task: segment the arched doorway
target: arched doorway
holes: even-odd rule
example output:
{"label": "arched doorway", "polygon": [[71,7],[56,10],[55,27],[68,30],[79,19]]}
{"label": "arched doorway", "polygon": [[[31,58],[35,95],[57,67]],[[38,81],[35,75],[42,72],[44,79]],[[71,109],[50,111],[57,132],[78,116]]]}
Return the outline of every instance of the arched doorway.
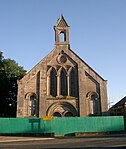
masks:
{"label": "arched doorway", "polygon": [[75,107],[69,103],[67,102],[57,102],[55,103],[54,103],[48,108],[47,112],[47,116],[64,117],[73,117],[77,116],[77,111]]}

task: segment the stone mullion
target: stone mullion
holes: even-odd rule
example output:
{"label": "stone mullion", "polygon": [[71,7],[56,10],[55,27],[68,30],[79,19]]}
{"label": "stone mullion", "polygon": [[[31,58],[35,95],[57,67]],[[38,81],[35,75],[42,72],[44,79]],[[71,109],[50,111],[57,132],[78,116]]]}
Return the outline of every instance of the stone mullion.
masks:
{"label": "stone mullion", "polygon": [[50,94],[50,75],[48,75],[47,78],[47,96],[51,95]]}
{"label": "stone mullion", "polygon": [[67,75],[67,93],[69,97],[70,95],[70,77],[71,76]]}
{"label": "stone mullion", "polygon": [[61,75],[57,75],[57,96],[60,96],[61,92],[61,90],[59,89],[61,89],[60,76]]}

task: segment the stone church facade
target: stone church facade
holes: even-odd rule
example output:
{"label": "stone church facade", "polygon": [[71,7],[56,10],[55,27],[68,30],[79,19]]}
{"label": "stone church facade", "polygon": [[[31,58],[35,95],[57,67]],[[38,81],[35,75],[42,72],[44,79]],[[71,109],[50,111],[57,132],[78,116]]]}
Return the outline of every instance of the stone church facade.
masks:
{"label": "stone church facade", "polygon": [[69,27],[63,16],[61,16],[54,27],[55,33],[55,41],[54,50],[53,50],[25,75],[22,79],[18,81],[18,88],[17,111],[17,117],[33,117],[54,116],[58,117],[79,116],[102,115],[108,110],[107,95],[107,88],[106,86],[107,82],[99,75],[95,71],[70,49],[69,36]]}

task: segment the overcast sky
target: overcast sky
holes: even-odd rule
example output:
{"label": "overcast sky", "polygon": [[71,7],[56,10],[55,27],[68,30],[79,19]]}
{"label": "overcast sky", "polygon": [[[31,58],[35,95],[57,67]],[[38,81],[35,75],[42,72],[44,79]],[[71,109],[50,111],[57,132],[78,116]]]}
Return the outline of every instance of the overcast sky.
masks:
{"label": "overcast sky", "polygon": [[61,14],[63,14],[67,22],[70,27],[70,41],[71,49],[87,63],[100,75],[106,80],[108,80],[108,99],[112,102],[111,105],[115,103],[121,99],[126,95],[126,76],[125,78],[126,70],[126,64],[125,60],[126,54],[126,0],[0,0],[0,50],[4,52],[5,58],[10,58],[15,60],[19,65],[24,67],[28,71],[34,66],[54,48],[54,44],[55,36],[53,27],[56,23]]}

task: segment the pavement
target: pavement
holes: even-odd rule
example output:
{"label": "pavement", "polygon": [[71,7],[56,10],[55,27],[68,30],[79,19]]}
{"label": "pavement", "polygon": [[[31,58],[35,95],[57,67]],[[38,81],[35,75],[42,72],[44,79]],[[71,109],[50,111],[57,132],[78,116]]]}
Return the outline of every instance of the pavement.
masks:
{"label": "pavement", "polygon": [[24,137],[10,136],[0,136],[0,143],[9,142],[16,142],[21,141],[19,142],[30,141],[36,141],[34,140],[38,141],[45,140],[51,140],[56,138],[50,138],[36,137]]}
{"label": "pavement", "polygon": [[[32,141],[37,141],[48,140],[52,140],[58,137],[35,137],[29,136],[31,137],[19,136],[0,136],[0,143],[9,142],[17,142]],[[91,136],[78,136],[81,138],[103,138],[106,137],[104,138],[109,137],[107,138],[112,137],[121,137],[119,138],[124,137],[126,137],[126,133],[122,133],[124,134],[113,134],[103,135],[99,135],[93,136],[95,135]],[[75,136],[64,137],[62,136],[57,138],[75,138],[73,137]],[[78,138],[78,137],[74,137],[76,138]]]}

